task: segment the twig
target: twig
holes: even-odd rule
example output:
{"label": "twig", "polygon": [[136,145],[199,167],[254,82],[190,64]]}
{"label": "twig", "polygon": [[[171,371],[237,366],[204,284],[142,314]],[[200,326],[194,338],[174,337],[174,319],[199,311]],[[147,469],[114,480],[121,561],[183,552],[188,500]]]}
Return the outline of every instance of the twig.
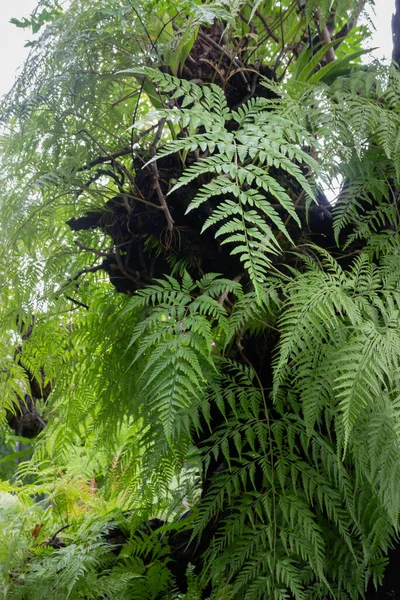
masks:
{"label": "twig", "polygon": [[[294,204],[294,210],[298,209],[299,205],[303,198],[305,193],[302,189],[296,200]],[[282,231],[279,231],[275,238],[277,242],[278,241],[282,238],[283,235]],[[284,223],[285,228],[287,228],[287,226],[291,218],[292,218],[290,214],[289,214]]]}
{"label": "twig", "polygon": [[199,31],[199,37],[205,41],[207,43],[212,46],[225,56],[225,57],[234,62],[237,66],[241,67],[245,67],[244,63],[238,58],[236,57],[232,57],[230,53],[225,49],[222,47],[210,37],[208,35],[201,31]]}
{"label": "twig", "polygon": [[262,15],[258,9],[255,12],[256,16],[259,18],[269,35],[275,42],[279,44],[280,40],[272,30],[269,25],[266,18]]}
{"label": "twig", "polygon": [[153,42],[148,30],[147,30],[146,26],[137,9],[132,4],[132,9],[135,13],[137,18],[142,26],[147,36],[149,45],[151,45],[152,49],[154,49],[158,57],[161,58],[157,48],[153,43]]}
{"label": "twig", "polygon": [[119,268],[123,275],[128,279],[134,282],[136,286],[140,287],[144,287],[140,280],[136,278],[128,272],[125,266],[122,261],[122,259],[119,248],[116,245],[115,250],[115,257]]}
{"label": "twig", "polygon": [[89,170],[95,166],[109,162],[116,162],[116,158],[117,159],[123,156],[130,155],[132,152],[132,146],[138,142],[145,136],[157,127],[157,125],[153,125],[145,130],[139,133],[131,142],[131,146],[124,148],[112,154],[107,153],[97,141],[93,137],[87,130],[83,129],[77,131],[77,135],[84,133],[94,141],[105,154],[84,165],[77,170],[77,172],[80,172]]}
{"label": "twig", "polygon": [[[141,193],[141,192],[136,184],[135,179],[130,172],[125,166],[124,164],[119,163],[113,155],[108,154],[106,150],[102,146],[87,130],[83,129],[77,133],[83,133],[87,135],[95,143],[96,143],[99,147],[120,172],[125,174],[129,180],[131,184],[137,191],[140,195],[142,199],[137,198],[137,200],[156,208],[157,206],[146,201]],[[157,126],[157,124],[146,130],[146,134]],[[161,209],[165,211],[165,209],[162,205]],[[131,151],[129,149],[129,154]]]}
{"label": "twig", "polygon": [[[256,61],[250,90],[243,99],[239,100],[241,101],[233,107],[233,110],[236,110],[254,96],[256,90],[257,84],[259,77],[259,70],[260,66],[259,61]],[[239,71],[235,71],[233,74],[237,73]]]}
{"label": "twig", "polygon": [[99,264],[101,265],[95,265],[91,267],[86,267],[80,270],[74,277],[70,279],[71,280],[64,285],[67,285],[76,281],[80,277],[85,274],[97,272],[97,271],[102,269],[103,268],[103,264]]}
{"label": "twig", "polygon": [[33,412],[29,411],[29,414],[41,425],[42,429],[42,430],[46,427],[47,423],[43,420],[37,412]]}
{"label": "twig", "polygon": [[[204,41],[216,49],[233,63],[237,66],[243,68],[241,69],[246,69],[245,65],[241,60],[236,57],[232,57],[231,54],[211,38],[201,31],[199,31],[198,36]],[[248,91],[250,91],[250,86],[247,78],[243,70],[239,71],[239,72],[246,85]]]}
{"label": "twig", "polygon": [[83,244],[77,240],[76,239],[75,243],[80,249],[94,254],[103,257],[109,257],[113,256],[113,253],[103,251],[88,247]]}
{"label": "twig", "polygon": [[111,105],[113,108],[122,102],[123,102],[130,98],[136,96],[134,95],[138,94],[140,95],[142,88],[142,86],[141,86],[132,92],[130,92],[123,97],[119,99],[112,103],[112,105]]}
{"label": "twig", "polygon": [[[83,193],[84,189],[89,188],[91,184],[97,181],[100,177],[104,175],[113,179],[117,185],[120,190],[123,186],[123,179],[122,180],[119,179],[117,174],[110,170],[106,169],[101,169],[100,167],[92,177],[81,186],[79,188],[75,193],[75,196],[78,197]],[[123,174],[122,177],[123,178]]]}
{"label": "twig", "polygon": [[156,153],[158,145],[161,140],[163,130],[166,122],[166,118],[164,118],[159,121],[155,138],[154,139],[152,145],[151,143],[150,151],[153,157]]}
{"label": "twig", "polygon": [[174,221],[171,215],[164,195],[161,188],[159,181],[159,175],[157,165],[155,161],[151,166],[153,172],[154,178],[154,188],[156,191],[158,198],[163,209],[167,220],[167,226],[169,231],[172,231],[174,227]]}
{"label": "twig", "polygon": [[[150,166],[153,173],[154,179],[153,185],[156,192],[161,206],[164,212],[166,217],[168,230],[171,231],[174,229],[174,221],[169,210],[167,202],[160,185],[158,168],[155,160]],[[163,129],[166,121],[165,117],[159,121],[157,132],[153,142],[150,148],[150,152],[153,158],[155,156],[157,151],[157,147],[161,139]]]}
{"label": "twig", "polygon": [[71,524],[66,524],[58,529],[51,537],[48,541],[50,542],[55,540],[55,539],[60,532],[71,526]]}
{"label": "twig", "polygon": [[69,278],[69,280],[60,287],[58,291],[56,291],[55,295],[56,299],[65,287],[66,288],[72,283],[73,283],[79,279],[82,275],[93,272],[96,272],[103,269],[103,265],[101,262],[101,264],[90,267],[86,267],[77,272],[73,277]]}
{"label": "twig", "polygon": [[258,36],[258,32],[256,27],[253,21],[249,22],[249,20],[244,16],[242,12],[239,13],[239,18],[250,28],[250,32],[255,35]]}
{"label": "twig", "polygon": [[352,256],[361,254],[362,252],[362,250],[360,249],[356,250],[355,250],[347,254],[338,256],[337,255],[336,260],[341,260]]}
{"label": "twig", "polygon": [[[77,169],[77,172],[81,172],[89,170],[98,165],[113,161],[122,156],[128,155],[132,152],[130,147],[126,147],[113,154],[108,154],[105,156],[101,156],[88,163]],[[86,133],[86,130],[80,130],[76,134]]]}
{"label": "twig", "polygon": [[[223,307],[226,300],[229,294],[228,290],[227,292],[226,290],[220,297],[218,300],[218,303]],[[233,278],[233,281],[238,282],[242,279],[245,274],[243,271],[242,273],[241,273]]]}
{"label": "twig", "polygon": [[80,307],[84,308],[87,310],[89,310],[89,306],[86,304],[79,301],[75,299],[71,296],[65,295],[65,298],[69,300],[77,306]]}
{"label": "twig", "polygon": [[[277,24],[271,28],[273,30],[283,26],[284,21],[285,21],[290,17],[291,13],[297,9],[298,4],[296,0],[294,0],[288,7],[284,16],[283,17],[281,11],[281,17],[278,17],[276,21]],[[257,43],[251,52],[247,56],[247,63],[249,62],[250,58],[254,55],[258,48],[260,48],[265,42],[270,37],[268,33],[261,36]]]}

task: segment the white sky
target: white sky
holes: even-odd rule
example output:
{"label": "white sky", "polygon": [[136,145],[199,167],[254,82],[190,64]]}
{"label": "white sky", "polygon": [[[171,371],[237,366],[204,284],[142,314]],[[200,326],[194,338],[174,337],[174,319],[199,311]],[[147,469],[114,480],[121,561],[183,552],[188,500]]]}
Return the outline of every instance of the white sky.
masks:
{"label": "white sky", "polygon": [[[21,30],[8,22],[13,17],[20,19],[25,16],[27,17],[36,7],[38,0],[0,0],[0,95],[5,93],[12,87],[18,68],[28,55],[29,49],[24,48],[25,41],[32,39],[31,30]],[[378,46],[381,48],[374,54],[380,57],[390,58],[392,45],[391,32],[391,15],[394,11],[395,0],[375,0],[375,10],[377,17],[372,14],[371,16],[377,30],[372,41],[372,46]]]}
{"label": "white sky", "polygon": [[395,0],[375,0],[375,9],[374,13],[369,7],[369,14],[371,19],[375,26],[376,30],[372,38],[371,47],[380,47],[373,54],[380,59],[385,58],[390,59],[392,51],[391,17],[395,10]]}
{"label": "white sky", "polygon": [[32,34],[31,30],[23,30],[9,23],[10,19],[14,17],[20,19],[23,17],[29,17],[30,13],[36,8],[39,0],[0,0],[0,96],[9,91],[13,84],[18,68],[25,60],[29,52],[29,48],[24,48],[24,44],[30,39],[32,39]]}

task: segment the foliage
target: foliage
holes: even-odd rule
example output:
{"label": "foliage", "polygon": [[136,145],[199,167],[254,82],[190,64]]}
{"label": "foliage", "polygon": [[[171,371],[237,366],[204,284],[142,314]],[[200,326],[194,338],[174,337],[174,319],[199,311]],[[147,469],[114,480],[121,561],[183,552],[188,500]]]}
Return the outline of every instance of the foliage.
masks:
{"label": "foliage", "polygon": [[[275,255],[279,253],[280,245],[268,221],[292,243],[291,237],[280,215],[265,198],[265,193],[272,199],[278,202],[299,226],[300,222],[290,197],[282,186],[268,171],[272,168],[286,172],[294,178],[311,201],[316,198],[303,170],[311,171],[318,166],[310,155],[301,148],[301,143],[313,147],[316,142],[310,137],[307,128],[275,113],[273,101],[255,99],[232,113],[229,109],[223,91],[218,86],[202,87],[146,70],[145,74],[156,79],[164,92],[173,92],[172,98],[179,98],[185,108],[157,112],[159,115],[194,133],[200,124],[205,133],[193,134],[186,138],[170,141],[153,160],[179,151],[184,153],[200,151],[207,153],[206,157],[184,171],[182,176],[168,194],[208,174],[216,175],[207,183],[200,186],[196,195],[187,208],[187,213],[214,197],[228,197],[209,215],[201,231],[216,225],[214,237],[224,237],[222,244],[228,243],[232,245],[231,254],[238,254],[260,299],[262,290],[261,281],[271,262],[270,254]],[[225,125],[233,120],[237,125],[236,131],[230,132]]]}
{"label": "foliage", "polygon": [[[399,207],[400,76],[396,66],[360,65],[366,29],[354,27],[363,3],[343,1],[273,2],[269,0],[197,2],[73,0],[63,8],[59,2],[41,2],[29,23],[42,32],[18,82],[2,103],[2,179],[0,183],[1,302],[0,379],[1,390],[0,579],[3,598],[172,599],[357,599],[382,582],[389,549],[399,535],[400,434],[399,367],[400,360]],[[34,442],[9,429],[23,415],[32,417],[41,432]],[[322,191],[337,176],[343,185],[333,207],[325,200]]]}

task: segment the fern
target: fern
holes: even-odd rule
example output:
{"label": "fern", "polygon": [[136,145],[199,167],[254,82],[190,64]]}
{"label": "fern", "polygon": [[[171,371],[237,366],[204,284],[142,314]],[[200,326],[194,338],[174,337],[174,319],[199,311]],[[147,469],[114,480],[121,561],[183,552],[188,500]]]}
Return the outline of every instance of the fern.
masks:
{"label": "fern", "polygon": [[217,301],[217,297],[230,292],[242,293],[240,285],[229,280],[217,279],[215,274],[208,274],[196,283],[185,273],[181,284],[175,279],[171,277],[139,292],[130,304],[130,309],[150,305],[157,306],[135,329],[130,344],[140,339],[134,362],[146,355],[146,362],[141,375],[141,392],[150,414],[155,409],[153,417],[161,421],[167,441],[173,442],[181,433],[180,428],[189,433],[190,420],[198,426],[197,411],[201,403],[208,371],[214,368],[211,356],[214,347],[223,342],[216,337],[224,334],[226,327],[226,311]]}
{"label": "fern", "polygon": [[[398,216],[400,75],[395,69],[359,66],[361,30],[355,29],[343,42],[300,50],[316,27],[321,31],[330,18],[340,27],[356,19],[359,2],[309,0],[303,9],[294,2],[272,2],[136,3],[94,0],[71,3],[44,34],[3,112],[0,270],[2,275],[0,327],[1,453],[0,514],[0,587],[7,598],[167,600],[232,599],[358,600],[369,586],[382,583],[389,549],[399,532],[399,428],[400,292]],[[6,421],[36,388],[36,409],[48,424],[34,444],[9,433]],[[335,176],[344,183],[334,207],[324,206],[317,188]],[[325,217],[327,251],[309,244],[316,217]],[[93,221],[75,236],[64,223],[75,216]],[[202,257],[207,242],[218,251],[218,267]],[[128,283],[129,295],[117,294],[102,270],[108,269],[111,282]],[[339,59],[323,65],[326,52],[334,48]],[[140,272],[148,254],[152,265]]]}
{"label": "fern", "polygon": [[[191,132],[191,136],[167,142],[153,160],[178,152],[184,153],[201,151],[205,156],[186,169],[169,194],[203,176],[211,174],[211,181],[199,187],[199,191],[188,206],[187,213],[206,203],[213,203],[211,214],[204,223],[203,231],[213,226],[216,237],[222,237],[222,243],[234,245],[231,254],[238,255],[246,270],[260,300],[263,280],[271,264],[271,255],[280,255],[281,249],[276,230],[280,232],[292,243],[291,237],[283,220],[271,204],[276,200],[293,220],[300,226],[293,199],[274,176],[273,169],[281,169],[296,180],[309,199],[316,199],[309,178],[319,170],[317,164],[310,155],[302,149],[302,145],[315,146],[316,142],[304,126],[288,120],[273,110],[273,103],[259,99],[241,107],[236,111],[229,111],[222,89],[215,85],[201,87],[147,68],[134,73],[147,76],[155,81],[164,93],[174,92],[170,97],[181,99],[181,108],[157,111],[158,116]],[[234,133],[229,130],[228,123],[234,121],[239,128]],[[205,133],[196,133],[200,123]]]}

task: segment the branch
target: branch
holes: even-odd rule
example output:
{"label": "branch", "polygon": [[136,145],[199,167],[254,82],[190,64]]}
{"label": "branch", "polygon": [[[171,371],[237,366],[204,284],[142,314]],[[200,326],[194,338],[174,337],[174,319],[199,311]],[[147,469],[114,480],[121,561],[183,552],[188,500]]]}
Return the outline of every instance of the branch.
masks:
{"label": "branch", "polygon": [[[77,133],[85,134],[96,144],[98,145],[100,149],[104,152],[105,156],[114,164],[121,174],[125,174],[127,177],[133,188],[137,190],[137,191],[142,198],[142,201],[138,198],[136,199],[144,203],[149,204],[143,197],[139,189],[131,172],[127,169],[125,165],[118,162],[114,155],[109,155],[106,151],[98,141],[86,130],[82,129]],[[153,125],[153,126],[141,134],[138,139],[149,132],[157,127],[157,125]],[[164,206],[160,207],[166,212]],[[156,208],[158,207],[155,205],[150,205]],[[157,131],[156,140],[158,136],[158,132]],[[131,149],[129,149],[129,154],[131,153]],[[161,132],[159,135],[161,136]]]}
{"label": "branch", "polygon": [[73,303],[78,307],[81,307],[87,309],[85,310],[89,310],[89,306],[88,305],[77,300],[70,296],[66,295],[65,294],[65,298],[69,300]]}
{"label": "branch", "polygon": [[[303,200],[304,196],[305,193],[303,189],[302,189],[295,201],[294,205],[294,209],[297,210],[299,206],[301,201]],[[284,223],[285,229],[287,229],[287,226],[291,219],[291,215],[288,215]],[[279,241],[283,236],[283,235],[282,231],[279,231],[276,236],[275,238],[279,243]]]}
{"label": "branch", "polygon": [[279,38],[274,33],[271,28],[270,28],[266,18],[262,15],[258,9],[255,12],[256,16],[259,18],[269,35],[275,42],[279,44],[280,42]]}
{"label": "branch", "polygon": [[[250,90],[243,99],[239,100],[241,101],[233,107],[233,110],[236,110],[254,96],[256,89],[258,80],[260,75],[259,74],[260,65],[259,61],[256,61],[251,85]],[[239,71],[235,71],[236,74]]]}
{"label": "branch", "polygon": [[[156,192],[161,206],[165,214],[167,221],[167,226],[169,231],[172,231],[174,228],[174,221],[169,210],[166,200],[165,196],[162,191],[159,180],[159,174],[157,165],[155,160],[151,165],[151,169],[153,173],[154,179],[154,188]],[[150,148],[151,155],[154,157],[157,151],[157,147],[161,139],[162,133],[166,120],[165,118],[160,120],[155,138]]]}
{"label": "branch", "polygon": [[100,177],[104,175],[113,179],[117,185],[120,190],[123,186],[123,178],[121,182],[116,173],[110,170],[106,169],[98,169],[94,175],[87,181],[81,186],[78,189],[75,193],[76,197],[79,197],[83,193],[84,189],[89,188],[91,184],[97,181]]}
{"label": "branch", "polygon": [[61,527],[54,533],[50,539],[53,540],[54,540],[59,533],[69,527],[70,527],[70,524],[67,524]]}
{"label": "branch", "polygon": [[[113,154],[108,154],[104,156],[101,156],[86,164],[79,168],[76,172],[81,172],[89,170],[98,165],[103,164],[109,162],[113,162],[119,157],[131,154],[131,147],[126,147],[121,150],[116,152]],[[79,134],[83,133],[87,133],[84,129],[77,132]]]}
{"label": "branch", "polygon": [[77,135],[84,133],[94,141],[100,148],[105,154],[84,165],[78,169],[78,172],[86,171],[100,164],[103,164],[109,162],[114,163],[120,157],[132,154],[132,147],[137,143],[145,136],[157,127],[157,125],[152,125],[147,129],[139,133],[136,137],[132,139],[131,146],[127,146],[120,150],[112,154],[107,153],[93,137],[84,129],[77,131]]}
{"label": "branch", "polygon": [[[246,69],[244,63],[238,58],[232,57],[230,53],[222,47],[216,42],[202,31],[199,31],[198,36],[204,41],[216,49],[230,61],[238,67],[242,69]],[[244,70],[239,71],[239,72],[247,87],[247,91],[250,92],[250,86],[247,78],[243,71]]]}
{"label": "branch", "polygon": [[86,246],[77,240],[76,239],[75,243],[80,249],[97,255],[103,257],[112,257],[115,255],[112,253],[103,251],[92,248],[90,248]]}
{"label": "branch", "polygon": [[349,20],[347,22],[335,36],[338,40],[337,45],[334,46],[337,48],[341,44],[343,40],[355,26],[361,13],[365,6],[366,0],[358,0],[358,4]]}
{"label": "branch", "polygon": [[[328,28],[326,22],[321,28],[321,13],[319,8],[315,12],[315,20],[317,24],[319,31],[319,37],[321,42],[329,45],[332,41],[331,35]],[[335,61],[336,57],[334,49],[331,46],[327,51],[324,57],[327,63]]]}
{"label": "branch", "polygon": [[121,272],[125,277],[133,282],[139,288],[144,287],[143,283],[138,279],[133,276],[128,272],[123,263],[122,260],[119,248],[116,245],[115,250],[115,256],[117,263],[118,266]]}
{"label": "branch", "polygon": [[96,272],[103,269],[103,265],[101,262],[101,264],[90,267],[86,267],[77,272],[73,277],[69,278],[69,280],[61,286],[57,292],[55,293],[55,297],[57,298],[64,288],[68,287],[71,283],[73,283],[79,279],[84,274]]}

